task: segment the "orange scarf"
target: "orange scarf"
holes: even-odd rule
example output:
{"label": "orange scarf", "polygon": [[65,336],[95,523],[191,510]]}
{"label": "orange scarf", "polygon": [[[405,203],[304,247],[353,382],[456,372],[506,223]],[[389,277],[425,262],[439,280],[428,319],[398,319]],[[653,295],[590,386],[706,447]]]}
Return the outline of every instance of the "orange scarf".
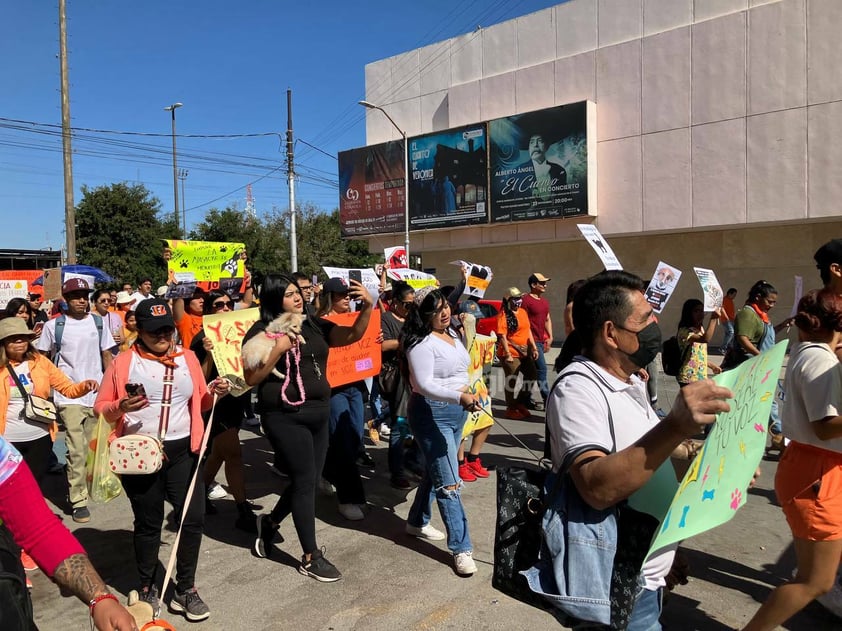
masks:
{"label": "orange scarf", "polygon": [[755,303],[750,303],[749,305],[756,313],[765,324],[770,324],[770,320],[767,313],[759,309]]}
{"label": "orange scarf", "polygon": [[167,353],[163,355],[156,355],[142,348],[142,343],[139,341],[131,347],[137,353],[140,358],[158,362],[168,367],[176,368],[177,366],[175,360],[178,357],[182,356],[184,354],[183,350],[177,353],[175,345],[171,345]]}

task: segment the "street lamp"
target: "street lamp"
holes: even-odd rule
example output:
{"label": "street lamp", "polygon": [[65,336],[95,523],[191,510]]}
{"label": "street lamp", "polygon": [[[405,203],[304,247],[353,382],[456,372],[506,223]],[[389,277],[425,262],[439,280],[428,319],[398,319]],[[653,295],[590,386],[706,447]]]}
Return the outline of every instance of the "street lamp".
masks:
{"label": "street lamp", "polygon": [[410,246],[410,229],[409,206],[409,192],[408,145],[406,132],[401,129],[387,112],[382,107],[364,100],[357,102],[364,107],[370,109],[378,110],[383,113],[403,138],[404,152],[404,194],[405,216],[405,249],[407,264],[409,264]]}
{"label": "street lamp", "polygon": [[[172,150],[173,172],[174,204],[174,211],[176,223],[178,223],[179,217],[178,181],[177,174],[176,139],[176,109],[183,106],[181,102],[177,102],[164,108],[165,111],[171,112],[172,128]],[[186,237],[186,220],[183,224],[184,239]]]}

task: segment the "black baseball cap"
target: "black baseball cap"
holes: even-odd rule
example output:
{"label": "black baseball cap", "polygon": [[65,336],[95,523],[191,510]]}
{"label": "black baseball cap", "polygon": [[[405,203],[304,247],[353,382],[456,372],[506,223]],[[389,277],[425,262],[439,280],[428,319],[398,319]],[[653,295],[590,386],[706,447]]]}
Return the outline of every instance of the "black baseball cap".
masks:
{"label": "black baseball cap", "polygon": [[345,293],[349,293],[350,289],[348,283],[343,279],[338,277],[334,277],[327,280],[322,287],[322,291],[328,293],[340,294]]}
{"label": "black baseball cap", "polygon": [[155,332],[165,328],[175,328],[175,325],[171,309],[167,301],[159,298],[149,298],[140,302],[135,309],[136,325],[138,329],[149,332]]}

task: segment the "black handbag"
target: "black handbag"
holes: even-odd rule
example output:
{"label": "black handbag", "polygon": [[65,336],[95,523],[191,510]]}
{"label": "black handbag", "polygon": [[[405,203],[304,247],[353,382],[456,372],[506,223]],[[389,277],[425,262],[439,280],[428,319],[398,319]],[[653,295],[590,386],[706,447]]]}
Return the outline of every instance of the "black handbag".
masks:
{"label": "black handbag", "polygon": [[397,362],[386,362],[381,365],[381,370],[378,376],[378,381],[381,393],[388,395],[392,395],[397,391],[398,383],[400,379],[400,369]]}

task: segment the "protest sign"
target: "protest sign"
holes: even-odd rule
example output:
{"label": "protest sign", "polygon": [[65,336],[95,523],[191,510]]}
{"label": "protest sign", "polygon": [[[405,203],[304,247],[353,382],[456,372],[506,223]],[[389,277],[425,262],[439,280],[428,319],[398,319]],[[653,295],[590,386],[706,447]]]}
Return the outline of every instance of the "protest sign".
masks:
{"label": "protest sign", "polygon": [[[650,548],[649,556],[663,548],[727,522],[746,501],[747,490],[765,450],[768,421],[777,382],[788,344],[784,340],[771,349],[713,378],[718,384],[730,388],[734,393],[734,398],[729,401],[731,410],[718,416],[702,448],[679,485],[665,513],[653,515],[662,522]],[[662,478],[655,482],[651,481],[630,498],[631,505],[641,507],[657,505],[663,498],[654,497],[665,492]]]}
{"label": "protest sign", "polygon": [[721,286],[713,270],[703,268],[693,267],[694,271],[699,281],[704,293],[704,308],[705,312],[711,312],[722,307],[724,295]]}
{"label": "protest sign", "polygon": [[61,292],[62,278],[61,267],[44,270],[43,286],[44,290],[43,298],[46,300],[56,299],[61,297]]}
{"label": "protest sign", "polygon": [[673,292],[680,278],[682,272],[676,268],[667,264],[660,260],[645,293],[646,300],[653,308],[656,313],[660,314]]}
{"label": "protest sign", "polygon": [[220,376],[228,379],[232,383],[231,392],[232,396],[239,396],[251,389],[244,381],[241,353],[242,340],[250,328],[259,318],[259,309],[251,308],[208,315],[203,316],[203,326],[205,334],[213,343],[211,354],[215,365]]}
{"label": "protest sign", "polygon": [[605,239],[600,233],[596,226],[589,224],[578,224],[577,226],[584,237],[590,244],[602,262],[606,270],[622,270],[623,268],[615,254]]}
{"label": "protest sign", "polygon": [[[381,318],[379,309],[372,309],[369,324],[362,338],[356,342],[346,346],[330,347],[327,362],[326,378],[331,387],[336,387],[378,375],[381,368],[381,344],[376,341],[381,333]],[[361,313],[345,313],[325,316],[325,319],[341,326],[353,326]]]}
{"label": "protest sign", "polygon": [[791,311],[789,315],[790,318],[794,317],[797,313],[798,308],[798,304],[803,296],[803,277],[796,275],[794,278],[794,298],[792,307]]}
{"label": "protest sign", "polygon": [[43,270],[41,269],[28,270],[20,269],[14,270],[0,270],[0,280],[22,280],[26,281],[31,289],[30,290],[38,293],[42,293],[42,288],[38,286],[33,286],[34,282],[43,276]]}
{"label": "protest sign", "polygon": [[409,268],[405,246],[397,246],[396,247],[384,248],[384,255],[386,264],[389,268],[396,269]]}
{"label": "protest sign", "polygon": [[461,260],[457,260],[450,263],[454,265],[460,266],[467,277],[463,294],[478,299],[482,299],[493,277],[493,273],[490,267],[477,264]]}
{"label": "protest sign", "polygon": [[406,282],[415,290],[431,285],[438,286],[439,282],[434,275],[415,270],[407,269],[401,269],[393,270],[391,269],[387,271],[387,276],[392,279]]}
{"label": "protest sign", "polygon": [[17,297],[28,299],[28,284],[26,280],[22,279],[13,280],[0,280],[0,308],[5,308],[10,300]]}
{"label": "protest sign", "polygon": [[[354,269],[361,273],[361,281],[363,285],[369,292],[372,297],[373,302],[376,303],[380,294],[380,280],[372,268]],[[342,278],[348,286],[349,282],[349,269],[324,266],[322,268],[329,278]]]}
{"label": "protest sign", "polygon": [[167,258],[168,282],[204,282],[235,278],[243,279],[245,275],[245,245],[241,243],[211,242],[175,240],[166,240],[165,257]]}
{"label": "protest sign", "polygon": [[490,393],[483,377],[483,367],[492,363],[496,344],[496,337],[476,334],[476,318],[468,313],[463,321],[470,360],[468,369],[469,387],[470,391],[479,397],[481,410],[469,412],[463,430],[463,439],[477,431],[491,426],[493,422]]}

